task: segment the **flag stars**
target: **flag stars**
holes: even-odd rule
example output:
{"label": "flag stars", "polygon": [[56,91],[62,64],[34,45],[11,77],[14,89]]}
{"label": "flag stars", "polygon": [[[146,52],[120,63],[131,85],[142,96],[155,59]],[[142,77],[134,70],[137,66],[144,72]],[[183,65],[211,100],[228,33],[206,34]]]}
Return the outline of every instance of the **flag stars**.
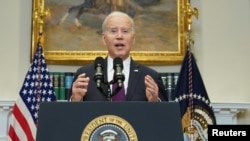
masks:
{"label": "flag stars", "polygon": [[30,108],[31,108],[32,112],[35,108],[33,104],[32,104]]}
{"label": "flag stars", "polygon": [[33,102],[36,102],[36,100],[34,96],[32,99]]}
{"label": "flag stars", "polygon": [[26,95],[27,94],[27,90],[25,89],[23,89],[22,94]]}
{"label": "flag stars", "polygon": [[47,82],[46,84],[45,82],[43,86],[46,88],[48,86]]}
{"label": "flag stars", "polygon": [[43,90],[42,93],[44,96],[46,94],[46,90]]}
{"label": "flag stars", "polygon": [[36,79],[42,78],[41,77],[41,75],[37,74],[35,75]]}
{"label": "flag stars", "polygon": [[51,83],[49,83],[49,88],[53,88],[53,84]]}
{"label": "flag stars", "polygon": [[37,111],[39,109],[39,105],[37,103],[35,108],[36,108]]}
{"label": "flag stars", "polygon": [[207,98],[205,101],[206,104],[209,104],[209,102]]}
{"label": "flag stars", "polygon": [[36,75],[32,75],[32,78],[33,80],[36,79]]}
{"label": "flag stars", "polygon": [[45,64],[45,60],[42,60],[42,63]]}
{"label": "flag stars", "polygon": [[47,99],[48,102],[51,102],[51,98],[49,96]]}
{"label": "flag stars", "polygon": [[45,71],[44,67],[42,67],[41,70],[43,73]]}
{"label": "flag stars", "polygon": [[29,104],[31,102],[31,98],[29,97],[26,99]]}
{"label": "flag stars", "polygon": [[205,103],[206,99],[205,97],[204,97],[202,97],[202,101],[204,101]]}
{"label": "flag stars", "polygon": [[33,81],[30,85],[32,87],[36,86],[35,85]]}
{"label": "flag stars", "polygon": [[31,88],[28,93],[31,95],[33,94],[33,90]]}
{"label": "flag stars", "polygon": [[25,85],[23,86],[28,87],[29,85],[29,83],[27,82],[23,84]]}
{"label": "flag stars", "polygon": [[191,92],[189,95],[190,98],[194,96],[193,95]]}
{"label": "flag stars", "polygon": [[193,97],[196,98],[198,97],[197,94],[194,94]]}
{"label": "flag stars", "polygon": [[180,95],[180,96],[175,98],[174,101],[176,101],[176,102],[191,98],[192,98],[203,101],[203,102],[207,104],[207,105],[210,104],[209,106],[212,107],[209,101],[206,97],[204,97],[199,94],[200,95],[196,94],[184,94]]}
{"label": "flag stars", "polygon": [[35,85],[35,86],[39,86],[37,85],[39,84],[36,80]]}
{"label": "flag stars", "polygon": [[40,102],[40,98],[37,97],[37,102],[39,103]]}
{"label": "flag stars", "polygon": [[47,80],[51,78],[47,75],[45,75],[45,79]]}
{"label": "flag stars", "polygon": [[180,101],[183,99],[181,95],[179,98]]}
{"label": "flag stars", "polygon": [[211,103],[209,103],[209,107],[212,107]]}
{"label": "flag stars", "polygon": [[42,97],[42,102],[44,102],[46,100],[45,97]]}
{"label": "flag stars", "polygon": [[30,75],[27,75],[26,78],[28,81],[30,79]]}
{"label": "flag stars", "polygon": [[52,90],[49,90],[48,93],[50,96],[52,94]]}
{"label": "flag stars", "polygon": [[201,99],[201,95],[198,95],[197,99]]}
{"label": "flag stars", "polygon": [[36,72],[37,70],[37,68],[35,66],[33,69],[33,72]]}
{"label": "flag stars", "polygon": [[40,75],[40,79],[43,79],[45,77],[42,75]]}
{"label": "flag stars", "polygon": [[185,99],[189,96],[185,94],[183,96],[184,100]]}
{"label": "flag stars", "polygon": [[39,118],[38,117],[38,113],[36,111],[34,114],[35,119]]}
{"label": "flag stars", "polygon": [[34,92],[35,96],[37,94],[37,90],[35,88]]}

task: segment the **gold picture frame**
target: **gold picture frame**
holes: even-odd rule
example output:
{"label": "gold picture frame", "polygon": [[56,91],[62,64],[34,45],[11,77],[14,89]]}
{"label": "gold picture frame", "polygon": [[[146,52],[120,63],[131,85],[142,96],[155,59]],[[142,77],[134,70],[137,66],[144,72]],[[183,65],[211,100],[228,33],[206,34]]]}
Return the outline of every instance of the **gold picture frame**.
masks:
{"label": "gold picture frame", "polygon": [[[86,25],[77,26],[73,16],[78,13],[74,11],[70,16],[67,12],[69,9],[69,2],[72,2],[72,6],[77,5],[77,1],[81,2],[83,0],[72,0],[74,1],[63,0],[58,3],[58,0],[33,0],[32,6],[32,24],[31,61],[33,58],[39,36],[39,33],[43,32],[43,38],[42,42],[45,59],[48,64],[63,65],[84,65],[93,62],[96,57],[99,56],[105,57],[107,53],[105,46],[100,46],[101,39],[100,30],[94,26],[101,26],[101,20],[105,14],[101,13],[96,14],[91,9],[83,14],[86,14],[79,21]],[[181,64],[182,61],[186,52],[186,32],[188,25],[186,19],[186,6],[188,2],[187,0],[160,0],[161,4],[157,6],[157,4],[153,4],[147,7],[143,7],[138,4],[136,10],[138,10],[134,17],[136,18],[135,23],[140,25],[139,29],[136,33],[136,42],[140,42],[135,45],[135,49],[130,52],[134,60],[146,65],[160,65],[158,66]],[[65,13],[67,13],[68,18],[67,23],[62,23],[62,17],[65,21]],[[89,19],[89,23],[85,22],[86,16],[93,16]],[[73,38],[73,34],[77,34],[77,38]],[[160,11],[159,7],[165,10],[164,12]],[[163,6],[162,2],[169,2]],[[138,38],[137,34],[144,36]],[[155,13],[150,11],[152,10],[156,11]],[[95,31],[96,35],[92,36]],[[148,0],[140,0],[144,2]],[[98,18],[98,22],[94,20]],[[80,45],[76,45],[78,41]],[[169,7],[162,7],[167,5]],[[94,39],[87,39],[91,37]],[[67,48],[63,47],[65,44]]]}

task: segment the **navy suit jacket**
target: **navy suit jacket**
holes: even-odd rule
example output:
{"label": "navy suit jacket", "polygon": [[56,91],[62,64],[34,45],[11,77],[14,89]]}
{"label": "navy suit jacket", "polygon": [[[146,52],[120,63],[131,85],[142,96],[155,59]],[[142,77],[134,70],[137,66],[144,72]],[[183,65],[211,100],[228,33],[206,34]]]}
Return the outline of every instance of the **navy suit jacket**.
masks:
{"label": "navy suit jacket", "polygon": [[[136,62],[131,59],[130,68],[130,73],[129,78],[125,78],[125,79],[129,79],[128,84],[126,96],[126,101],[147,101],[145,90],[146,88],[144,80],[145,75],[150,75],[155,81],[158,85],[159,89],[159,98],[163,101],[167,101],[167,94],[166,94],[162,79],[160,74],[154,70],[146,66],[140,64]],[[107,101],[107,96],[106,96],[108,88],[108,85],[102,84],[101,87],[103,88],[105,94],[104,94],[99,91],[101,90],[97,89],[96,83],[93,78],[95,74],[96,73],[94,64],[91,64],[81,67],[76,71],[73,82],[75,81],[79,74],[85,73],[90,79],[88,89],[83,101]],[[107,71],[107,59],[105,59],[104,76],[104,81],[107,82],[107,76],[108,72]],[[69,96],[70,98],[71,94],[72,90],[71,89]]]}

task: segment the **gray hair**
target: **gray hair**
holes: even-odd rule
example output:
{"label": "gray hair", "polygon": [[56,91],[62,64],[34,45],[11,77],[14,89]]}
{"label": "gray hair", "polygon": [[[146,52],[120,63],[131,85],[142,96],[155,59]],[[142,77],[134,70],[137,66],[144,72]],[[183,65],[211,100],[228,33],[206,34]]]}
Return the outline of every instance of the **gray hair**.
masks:
{"label": "gray hair", "polygon": [[129,18],[130,22],[131,22],[132,30],[133,34],[135,31],[135,26],[134,21],[130,16],[125,13],[118,11],[114,11],[110,13],[104,20],[102,24],[102,32],[104,33],[106,30],[106,25],[109,18],[116,16],[123,16]]}

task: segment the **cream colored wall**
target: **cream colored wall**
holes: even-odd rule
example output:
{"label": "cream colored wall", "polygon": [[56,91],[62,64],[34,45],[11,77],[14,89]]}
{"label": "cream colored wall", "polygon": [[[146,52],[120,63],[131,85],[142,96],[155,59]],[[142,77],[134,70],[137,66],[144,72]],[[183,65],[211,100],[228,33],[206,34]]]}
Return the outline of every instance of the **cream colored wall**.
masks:
{"label": "cream colored wall", "polygon": [[197,57],[199,66],[205,81],[206,87],[212,100],[217,101],[239,101],[250,102],[250,74],[249,76],[250,68],[249,61],[250,57],[249,53],[250,53],[249,43],[250,35],[250,14],[249,10],[250,2],[249,0],[242,0],[238,1],[234,0],[202,0],[200,10],[201,8],[201,19],[199,20],[200,24],[201,36],[201,46],[196,46],[196,49],[200,51],[196,53]]}
{"label": "cream colored wall", "polygon": [[[250,50],[249,46],[250,32],[250,0],[191,0],[193,7],[197,7],[199,10],[199,20],[193,19],[193,32],[195,36],[195,46],[193,50],[197,60],[197,63],[207,89],[207,91],[211,101],[222,102],[250,102],[250,74],[249,76],[250,68],[248,61],[250,58]],[[24,78],[29,67],[31,26],[31,0],[2,0],[0,7],[0,15],[1,19],[0,26],[0,38],[1,44],[0,51],[1,57],[0,62],[1,66],[0,81],[0,100],[15,100],[22,85]],[[75,71],[78,66],[55,66],[49,65],[49,71]],[[179,71],[180,66],[158,66],[154,68],[160,72],[166,72]]]}

